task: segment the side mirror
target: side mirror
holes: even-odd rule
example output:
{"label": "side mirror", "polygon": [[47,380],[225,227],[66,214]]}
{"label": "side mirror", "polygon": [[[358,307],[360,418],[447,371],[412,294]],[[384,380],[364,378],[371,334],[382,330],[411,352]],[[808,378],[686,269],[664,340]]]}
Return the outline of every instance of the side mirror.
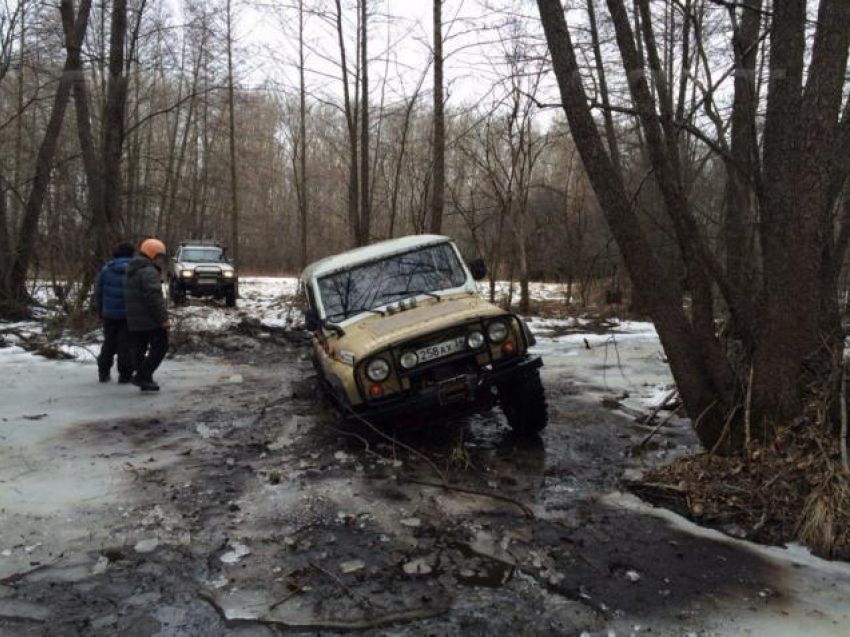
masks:
{"label": "side mirror", "polygon": [[304,321],[305,329],[309,331],[313,332],[317,331],[320,327],[320,320],[317,311],[309,308],[304,311]]}
{"label": "side mirror", "polygon": [[468,266],[472,276],[475,281],[483,280],[487,275],[487,269],[484,261],[479,257],[468,262]]}

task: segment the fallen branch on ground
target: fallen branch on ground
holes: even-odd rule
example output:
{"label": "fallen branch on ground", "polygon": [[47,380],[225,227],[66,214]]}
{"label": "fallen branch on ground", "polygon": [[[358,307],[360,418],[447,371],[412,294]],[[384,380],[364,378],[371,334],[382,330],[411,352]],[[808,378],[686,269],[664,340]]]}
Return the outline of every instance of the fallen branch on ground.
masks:
{"label": "fallen branch on ground", "polygon": [[437,488],[441,488],[445,490],[481,496],[510,503],[521,509],[527,518],[531,519],[535,518],[533,510],[530,507],[516,499],[509,496],[471,488],[454,485],[446,482],[442,483],[426,481],[406,476],[401,476],[402,479],[411,483]]}

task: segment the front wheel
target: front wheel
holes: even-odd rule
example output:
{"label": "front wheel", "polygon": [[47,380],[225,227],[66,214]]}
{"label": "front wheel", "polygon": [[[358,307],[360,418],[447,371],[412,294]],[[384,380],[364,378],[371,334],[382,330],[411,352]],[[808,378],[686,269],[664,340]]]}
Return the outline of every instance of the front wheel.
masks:
{"label": "front wheel", "polygon": [[498,386],[498,394],[502,410],[510,426],[518,435],[535,435],[544,429],[548,422],[547,404],[543,385],[540,377],[539,370],[535,370],[526,377],[516,382]]}
{"label": "front wheel", "polygon": [[169,295],[174,305],[177,306],[185,304],[186,298],[186,293],[173,278],[169,283]]}
{"label": "front wheel", "polygon": [[225,293],[225,302],[227,307],[232,308],[236,306],[236,290],[235,286],[228,289]]}

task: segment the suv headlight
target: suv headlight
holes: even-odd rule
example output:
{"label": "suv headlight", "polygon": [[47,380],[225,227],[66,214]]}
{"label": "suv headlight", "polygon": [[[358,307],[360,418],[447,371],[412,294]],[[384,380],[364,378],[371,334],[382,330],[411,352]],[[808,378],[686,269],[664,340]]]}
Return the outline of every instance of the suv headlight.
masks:
{"label": "suv headlight", "polygon": [[467,343],[470,348],[474,350],[480,349],[485,343],[485,339],[484,334],[480,331],[477,330],[470,333],[467,337]]}
{"label": "suv headlight", "polygon": [[408,351],[403,353],[399,361],[401,365],[404,369],[409,370],[413,368],[417,365],[419,361],[417,353],[413,351]]}
{"label": "suv headlight", "polygon": [[504,322],[500,321],[494,321],[488,325],[487,330],[488,337],[491,342],[498,343],[504,340],[508,334],[508,329]]}
{"label": "suv headlight", "polygon": [[190,278],[194,276],[194,272],[191,270],[182,270],[180,275],[184,278]]}
{"label": "suv headlight", "polygon": [[381,382],[387,379],[390,373],[390,365],[382,358],[376,358],[368,363],[366,369],[366,374],[369,379],[374,382]]}
{"label": "suv headlight", "polygon": [[231,270],[229,270],[223,272],[223,276],[226,278],[232,278],[235,276],[235,272]]}

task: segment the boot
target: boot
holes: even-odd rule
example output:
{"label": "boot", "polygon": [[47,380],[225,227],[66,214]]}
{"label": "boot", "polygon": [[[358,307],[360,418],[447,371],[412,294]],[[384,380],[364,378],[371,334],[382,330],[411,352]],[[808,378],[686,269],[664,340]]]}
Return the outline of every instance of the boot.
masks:
{"label": "boot", "polygon": [[143,391],[159,391],[159,385],[151,379],[146,379],[140,378],[138,374],[135,374],[131,380],[132,384],[137,386]]}
{"label": "boot", "polygon": [[99,375],[98,373],[100,383],[106,383],[111,381],[110,373],[107,369],[107,371],[99,371]]}

